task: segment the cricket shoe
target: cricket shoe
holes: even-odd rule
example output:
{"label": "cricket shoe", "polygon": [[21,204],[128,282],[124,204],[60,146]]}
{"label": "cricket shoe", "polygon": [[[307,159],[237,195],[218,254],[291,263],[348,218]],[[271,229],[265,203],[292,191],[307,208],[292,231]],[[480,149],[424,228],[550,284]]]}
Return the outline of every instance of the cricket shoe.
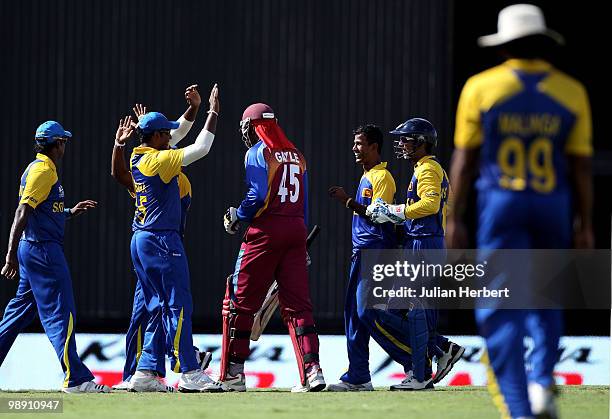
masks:
{"label": "cricket shoe", "polygon": [[245,379],[245,375],[243,373],[239,373],[235,376],[226,376],[226,379],[221,382],[224,391],[235,392],[243,392],[247,391]]}
{"label": "cricket shoe", "polygon": [[405,379],[399,384],[391,385],[390,388],[391,391],[412,391],[429,390],[434,389],[433,380],[430,378],[423,381],[418,381],[413,375],[412,371],[409,371]]}
{"label": "cricket shoe", "polygon": [[122,381],[119,383],[112,386],[112,390],[115,391],[127,391],[129,387],[129,380],[125,380],[127,381]]}
{"label": "cricket shoe", "polygon": [[326,391],[335,392],[348,392],[369,391],[374,391],[371,381],[361,384],[354,384],[340,380],[338,383],[328,385]]}
{"label": "cricket shoe", "polygon": [[447,349],[443,354],[437,361],[437,368],[433,383],[436,384],[446,377],[452,369],[454,365],[458,362],[465,351],[465,348],[459,345],[449,341],[449,345]]}
{"label": "cricket shoe", "polygon": [[308,370],[306,374],[307,376],[306,384],[304,385],[300,384],[296,386],[294,386],[291,390],[292,393],[312,392],[318,392],[325,389],[326,385],[322,370],[317,364]]}
{"label": "cricket shoe", "polygon": [[134,375],[131,378],[128,384],[128,391],[133,392],[174,392],[174,388],[165,384],[162,379],[152,372],[148,371],[136,371]]}
{"label": "cricket shoe", "polygon": [[193,371],[182,374],[179,380],[178,389],[181,392],[223,392],[224,388],[221,383],[213,380],[203,371],[198,369]]}
{"label": "cricket shoe", "polygon": [[105,385],[96,384],[96,383],[92,381],[88,381],[76,386],[62,388],[62,392],[67,393],[111,393],[111,388]]}
{"label": "cricket shoe", "polygon": [[539,419],[557,419],[558,417],[555,400],[555,391],[553,386],[546,387],[534,382],[528,384],[528,393],[532,412],[535,417]]}

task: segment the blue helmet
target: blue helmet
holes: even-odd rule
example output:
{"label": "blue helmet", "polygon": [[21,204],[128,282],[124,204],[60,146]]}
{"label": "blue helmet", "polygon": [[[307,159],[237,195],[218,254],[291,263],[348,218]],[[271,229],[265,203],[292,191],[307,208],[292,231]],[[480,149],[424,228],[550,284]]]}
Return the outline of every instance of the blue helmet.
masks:
{"label": "blue helmet", "polygon": [[437,144],[437,131],[431,123],[425,119],[421,118],[411,118],[398,126],[389,133],[391,134],[400,136],[399,140],[394,142],[394,146],[397,158],[410,158],[414,152],[408,152],[405,147],[406,143],[409,141],[415,141],[419,145],[424,143],[428,143],[435,147]]}

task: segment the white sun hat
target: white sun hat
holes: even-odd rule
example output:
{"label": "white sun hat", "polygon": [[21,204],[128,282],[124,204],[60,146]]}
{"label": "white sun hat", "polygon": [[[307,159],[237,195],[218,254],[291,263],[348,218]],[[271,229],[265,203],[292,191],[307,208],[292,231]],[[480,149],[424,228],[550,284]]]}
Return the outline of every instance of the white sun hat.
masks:
{"label": "white sun hat", "polygon": [[499,12],[498,19],[498,32],[494,34],[478,37],[478,45],[482,47],[488,47],[501,45],[524,37],[536,35],[543,35],[550,38],[559,44],[564,44],[563,36],[557,32],[547,28],[542,10],[536,6],[528,4],[514,4],[503,9]]}

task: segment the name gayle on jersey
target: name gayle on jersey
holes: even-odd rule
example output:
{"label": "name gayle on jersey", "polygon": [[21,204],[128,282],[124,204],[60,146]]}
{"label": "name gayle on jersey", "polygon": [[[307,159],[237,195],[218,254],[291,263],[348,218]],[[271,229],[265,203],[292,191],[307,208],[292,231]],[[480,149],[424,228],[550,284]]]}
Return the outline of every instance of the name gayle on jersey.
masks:
{"label": "name gayle on jersey", "polygon": [[497,290],[484,287],[475,289],[465,286],[458,289],[444,289],[440,287],[436,287],[430,288],[421,286],[420,295],[418,295],[417,290],[413,288],[404,286],[397,289],[385,289],[382,287],[375,287],[373,290],[374,297],[379,298],[468,298],[510,298],[510,290],[507,288]]}

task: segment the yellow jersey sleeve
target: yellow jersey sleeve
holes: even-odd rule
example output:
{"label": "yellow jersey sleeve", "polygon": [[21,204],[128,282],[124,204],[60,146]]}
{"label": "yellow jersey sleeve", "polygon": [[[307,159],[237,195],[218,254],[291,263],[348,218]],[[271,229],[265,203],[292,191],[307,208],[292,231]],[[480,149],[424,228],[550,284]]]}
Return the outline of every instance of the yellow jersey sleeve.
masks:
{"label": "yellow jersey sleeve", "polygon": [[478,147],[482,144],[483,138],[480,117],[481,107],[478,98],[478,93],[476,84],[472,78],[465,85],[461,93],[457,108],[456,117],[455,135],[454,139],[455,147],[459,149],[470,149]]}
{"label": "yellow jersey sleeve", "polygon": [[385,169],[386,170],[378,170],[371,174],[370,179],[369,179],[372,185],[372,201],[377,200],[375,199],[380,198],[387,203],[392,204],[394,201],[394,196],[396,191],[396,187],[395,182],[393,177],[389,171]]}
{"label": "yellow jersey sleeve", "polygon": [[404,211],[406,218],[415,219],[421,218],[438,213],[440,207],[442,182],[444,174],[442,168],[434,161],[428,160],[415,170],[417,170],[417,195],[421,199],[411,205],[407,205]]}
{"label": "yellow jersey sleeve", "polygon": [[592,121],[588,95],[582,83],[570,76],[558,70],[554,70],[540,85],[540,90],[552,98],[572,113],[575,117],[574,125],[569,134],[564,150],[566,154],[585,156],[591,156],[593,153],[592,138]]}
{"label": "yellow jersey sleeve", "polygon": [[457,149],[472,149],[481,146],[483,139],[481,113],[510,99],[523,90],[522,84],[508,65],[499,65],[469,78],[461,93],[457,108],[454,143]]}
{"label": "yellow jersey sleeve", "polygon": [[156,157],[158,164],[158,174],[164,183],[168,183],[181,172],[182,162],[184,153],[182,149],[173,149],[169,150],[163,150],[158,153]]}
{"label": "yellow jersey sleeve", "polygon": [[183,172],[180,172],[179,175],[178,179],[179,193],[181,199],[188,195],[192,194],[191,190],[191,186],[190,182],[187,177]]}
{"label": "yellow jersey sleeve", "polygon": [[582,88],[576,98],[577,100],[576,121],[566,144],[565,151],[568,154],[589,157],[593,155],[592,136],[592,122],[591,111],[588,96],[585,89]]}
{"label": "yellow jersey sleeve", "polygon": [[52,187],[58,180],[57,174],[44,163],[42,162],[37,162],[30,167],[26,179],[25,185],[20,195],[20,204],[27,204],[35,209],[39,204],[47,199]]}

